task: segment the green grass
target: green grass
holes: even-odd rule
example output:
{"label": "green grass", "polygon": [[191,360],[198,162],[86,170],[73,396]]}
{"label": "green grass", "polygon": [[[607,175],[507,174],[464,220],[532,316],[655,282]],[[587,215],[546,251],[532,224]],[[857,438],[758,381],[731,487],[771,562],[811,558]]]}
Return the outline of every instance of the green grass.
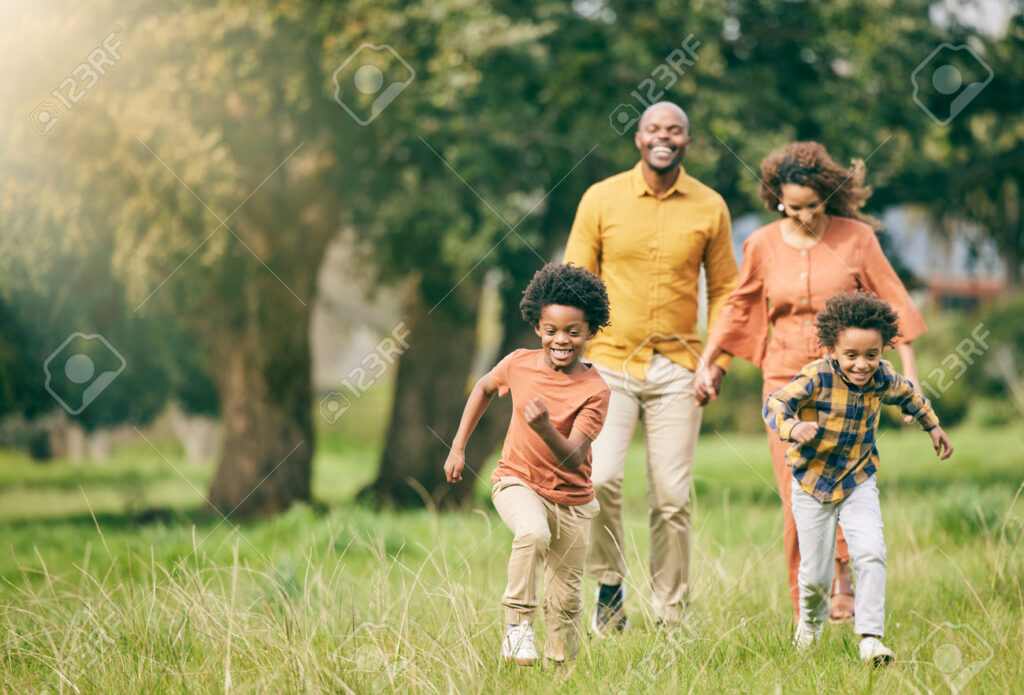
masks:
{"label": "green grass", "polygon": [[[563,693],[670,692],[911,692],[922,685],[947,693],[940,666],[955,678],[973,674],[963,692],[1006,692],[1024,680],[1023,534],[1024,428],[952,430],[956,453],[947,463],[934,458],[927,437],[914,429],[883,434],[880,484],[889,556],[886,642],[897,652],[898,664],[878,672],[856,661],[856,639],[847,625],[828,628],[822,642],[807,654],[794,654],[781,548],[781,517],[763,437],[707,434],[699,442],[696,466],[691,608],[684,627],[671,635],[655,628],[646,602],[646,499],[642,449],[631,450],[624,493],[631,590],[627,606],[633,627],[620,639],[584,640],[580,658],[568,667],[514,668],[499,662],[498,649],[503,628],[500,603],[511,536],[490,506],[485,483],[479,484],[474,510],[461,513],[383,512],[351,503],[355,491],[374,476],[376,461],[373,432],[353,409],[352,423],[340,422],[321,437],[315,468],[316,507],[300,506],[277,518],[239,526],[203,519],[197,512],[212,470],[186,464],[179,449],[159,442],[160,454],[143,440],[102,465],[36,464],[13,452],[0,452],[0,692],[94,693],[537,692]],[[175,510],[152,523],[136,524],[132,513],[154,505]],[[593,583],[585,583],[585,616],[593,609]]]}

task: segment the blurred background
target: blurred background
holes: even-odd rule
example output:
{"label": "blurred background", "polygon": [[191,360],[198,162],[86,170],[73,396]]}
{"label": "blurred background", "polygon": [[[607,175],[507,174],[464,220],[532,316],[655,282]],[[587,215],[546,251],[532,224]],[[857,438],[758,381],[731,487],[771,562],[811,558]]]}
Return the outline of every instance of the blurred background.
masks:
{"label": "blurred background", "polygon": [[[496,402],[474,435],[468,460],[480,477],[447,487],[441,469],[469,388],[502,354],[537,341],[517,312],[520,293],[541,264],[560,257],[579,198],[588,186],[637,162],[632,134],[640,111],[659,99],[676,101],[689,113],[693,140],[684,166],[724,196],[733,215],[736,253],[749,232],[774,217],[757,198],[759,161],[771,150],[794,140],[819,139],[842,164],[863,158],[874,193],[867,210],[884,221],[883,248],[924,311],[931,330],[915,344],[922,382],[945,424],[984,430],[1018,422],[1024,407],[1024,295],[1020,289],[1024,228],[1024,12],[1021,2],[887,1],[683,3],[673,0],[354,2],[57,2],[0,4],[4,70],[0,126],[0,515],[5,519],[95,511],[147,519],[194,512],[247,517],[273,515],[299,502],[359,501],[401,507],[467,506],[479,498],[508,421],[509,404]],[[718,403],[705,411],[704,433],[759,435],[760,373],[737,360]]]}

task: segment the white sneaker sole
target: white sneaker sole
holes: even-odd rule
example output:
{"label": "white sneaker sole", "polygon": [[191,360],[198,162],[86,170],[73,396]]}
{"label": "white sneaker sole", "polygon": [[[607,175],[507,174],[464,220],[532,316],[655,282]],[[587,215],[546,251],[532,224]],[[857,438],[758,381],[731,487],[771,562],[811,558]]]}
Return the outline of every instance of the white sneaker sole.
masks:
{"label": "white sneaker sole", "polygon": [[875,667],[880,667],[887,666],[895,660],[895,655],[893,651],[886,647],[882,643],[878,642],[875,648],[867,655],[861,654],[861,660],[865,662],[869,662]]}
{"label": "white sneaker sole", "polygon": [[893,662],[895,657],[894,653],[886,649],[886,652],[875,654],[867,659],[862,659],[866,662],[870,662],[875,667],[882,667],[887,666]]}

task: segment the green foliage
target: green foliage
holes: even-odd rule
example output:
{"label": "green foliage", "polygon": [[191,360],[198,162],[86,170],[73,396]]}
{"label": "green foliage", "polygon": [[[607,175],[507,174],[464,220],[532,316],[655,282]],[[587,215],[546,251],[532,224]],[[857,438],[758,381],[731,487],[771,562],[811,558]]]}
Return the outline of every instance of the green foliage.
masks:
{"label": "green foliage", "polygon": [[763,383],[761,370],[742,359],[734,359],[722,384],[722,391],[717,401],[705,407],[702,416],[701,433],[738,433],[748,435],[754,435],[764,432],[764,422],[761,416]]}

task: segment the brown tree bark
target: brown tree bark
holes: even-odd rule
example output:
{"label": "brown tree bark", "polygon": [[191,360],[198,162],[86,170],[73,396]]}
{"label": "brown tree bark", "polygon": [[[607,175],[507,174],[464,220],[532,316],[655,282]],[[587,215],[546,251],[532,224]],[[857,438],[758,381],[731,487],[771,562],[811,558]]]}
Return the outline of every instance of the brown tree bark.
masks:
{"label": "brown tree bark", "polygon": [[245,308],[238,323],[225,325],[215,341],[213,368],[223,419],[223,447],[208,498],[211,512],[238,520],[277,514],[289,508],[294,502],[311,500],[311,468],[314,439],[312,415],[311,358],[309,342],[310,290],[307,279],[298,273],[288,278],[296,296],[266,269],[247,260],[250,267],[241,273]]}
{"label": "brown tree bark", "polygon": [[442,300],[433,304],[425,295],[424,287],[440,279],[427,277],[410,278],[406,286],[405,321],[410,333],[410,346],[398,362],[394,402],[377,479],[360,493],[360,498],[391,506],[404,507],[421,507],[427,504],[449,506],[462,505],[472,492],[472,484],[449,485],[442,470],[467,397],[466,387],[476,336],[475,317],[480,288],[469,278]]}

